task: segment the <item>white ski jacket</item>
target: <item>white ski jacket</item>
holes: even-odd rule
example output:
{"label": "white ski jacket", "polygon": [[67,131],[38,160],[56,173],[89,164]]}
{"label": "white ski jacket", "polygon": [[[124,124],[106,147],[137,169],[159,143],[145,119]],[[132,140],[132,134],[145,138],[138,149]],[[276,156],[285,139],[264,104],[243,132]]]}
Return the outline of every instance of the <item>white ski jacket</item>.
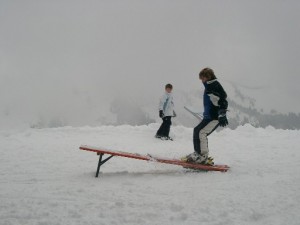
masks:
{"label": "white ski jacket", "polygon": [[163,110],[164,116],[175,116],[174,110],[174,106],[173,97],[172,93],[165,92],[165,93],[161,98],[159,104],[159,110]]}

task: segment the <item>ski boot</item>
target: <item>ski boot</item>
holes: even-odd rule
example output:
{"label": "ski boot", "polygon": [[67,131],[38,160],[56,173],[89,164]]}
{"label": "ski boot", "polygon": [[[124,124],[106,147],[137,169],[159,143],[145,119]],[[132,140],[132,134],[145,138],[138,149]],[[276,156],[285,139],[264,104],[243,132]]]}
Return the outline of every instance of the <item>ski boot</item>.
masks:
{"label": "ski boot", "polygon": [[198,160],[200,156],[198,153],[194,152],[181,158],[181,161],[186,162],[196,162],[196,160]]}
{"label": "ski boot", "polygon": [[214,165],[213,158],[211,157],[206,156],[208,155],[202,155],[195,152],[194,152],[190,154],[181,158],[181,161],[189,163],[194,163],[206,165],[210,165],[210,166]]}
{"label": "ski boot", "polygon": [[168,140],[173,141],[173,138],[172,138],[168,136],[167,139]]}
{"label": "ski boot", "polygon": [[204,164],[204,165],[208,165],[213,166],[214,164],[213,158],[212,157],[208,157]]}
{"label": "ski boot", "polygon": [[155,137],[160,139],[163,140],[168,140],[173,141],[173,139],[171,137],[167,136],[165,136],[155,135]]}
{"label": "ski boot", "polygon": [[155,137],[156,138],[162,139],[161,138],[163,137],[161,136],[156,134]]}

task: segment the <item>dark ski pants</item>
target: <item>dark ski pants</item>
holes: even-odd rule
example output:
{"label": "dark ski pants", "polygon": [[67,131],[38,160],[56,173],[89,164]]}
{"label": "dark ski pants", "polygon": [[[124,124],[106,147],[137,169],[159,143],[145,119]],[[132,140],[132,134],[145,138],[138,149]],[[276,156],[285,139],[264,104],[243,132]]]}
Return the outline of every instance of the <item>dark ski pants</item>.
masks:
{"label": "dark ski pants", "polygon": [[219,125],[218,120],[204,119],[194,128],[193,135],[193,137],[194,151],[202,155],[208,155],[209,150],[208,147],[208,141],[207,136],[211,134]]}
{"label": "dark ski pants", "polygon": [[172,124],[171,120],[171,116],[167,116],[162,118],[163,122],[157,132],[156,135],[163,137],[169,137],[170,128]]}

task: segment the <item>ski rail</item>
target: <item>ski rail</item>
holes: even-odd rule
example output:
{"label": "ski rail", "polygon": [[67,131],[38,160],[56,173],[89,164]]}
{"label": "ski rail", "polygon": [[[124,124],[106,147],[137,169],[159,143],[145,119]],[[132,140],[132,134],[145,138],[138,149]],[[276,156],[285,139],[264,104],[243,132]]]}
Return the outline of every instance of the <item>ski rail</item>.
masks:
{"label": "ski rail", "polygon": [[[96,176],[97,177],[98,177],[100,169],[100,167],[110,159],[115,156],[130,158],[147,161],[157,162],[162,163],[176,165],[183,166],[181,167],[192,169],[210,171],[217,171],[226,172],[229,168],[229,166],[225,165],[214,165],[212,166],[193,163],[189,163],[176,159],[172,159],[159,157],[148,154],[149,155],[143,155],[136,153],[132,153],[119,151],[115,151],[103,148],[100,148],[92,146],[83,145],[78,148],[81,150],[89,151],[97,153],[98,156],[99,154],[99,159],[97,167]],[[106,159],[102,159],[105,154],[109,155]]]}

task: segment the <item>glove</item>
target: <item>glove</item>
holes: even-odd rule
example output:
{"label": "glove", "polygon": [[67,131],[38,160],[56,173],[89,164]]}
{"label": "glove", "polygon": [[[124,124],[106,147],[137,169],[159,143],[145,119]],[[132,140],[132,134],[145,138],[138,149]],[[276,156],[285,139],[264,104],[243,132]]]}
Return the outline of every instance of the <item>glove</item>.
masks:
{"label": "glove", "polygon": [[161,118],[165,117],[164,116],[163,110],[159,110],[159,117]]}
{"label": "glove", "polygon": [[224,127],[228,125],[228,121],[226,115],[226,111],[225,109],[221,109],[220,111],[219,109],[219,114],[218,118],[219,124],[221,127]]}

